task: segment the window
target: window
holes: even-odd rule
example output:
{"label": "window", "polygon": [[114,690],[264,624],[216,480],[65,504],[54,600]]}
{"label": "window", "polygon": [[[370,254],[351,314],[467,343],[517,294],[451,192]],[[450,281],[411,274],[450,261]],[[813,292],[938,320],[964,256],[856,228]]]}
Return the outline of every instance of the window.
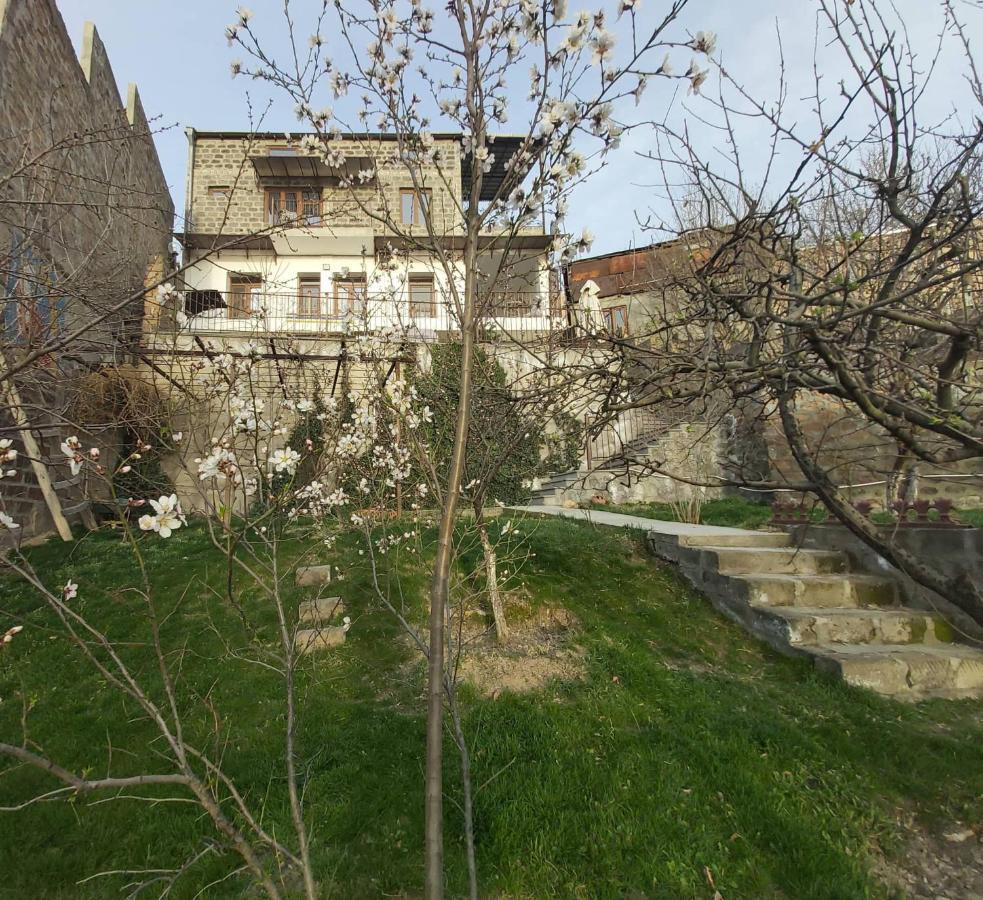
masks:
{"label": "window", "polygon": [[602,310],[602,314],[606,331],[611,335],[615,337],[623,337],[628,334],[627,319],[627,306],[618,306]]}
{"label": "window", "polygon": [[304,318],[318,318],[321,314],[321,284],[319,275],[301,275],[299,281],[299,289],[297,307],[297,316]]}
{"label": "window", "polygon": [[311,225],[321,225],[321,191],[317,188],[287,188],[285,189],[267,189],[265,202],[266,216],[266,223],[271,225],[282,224],[298,221],[302,224]]}
{"label": "window", "polygon": [[411,275],[408,287],[409,297],[409,309],[411,318],[436,317],[436,306],[434,294],[434,284],[432,276]]}
{"label": "window", "polygon": [[268,155],[278,157],[291,157],[299,155],[296,148],[285,145],[279,145],[277,146],[272,146],[268,148]]}
{"label": "window", "polygon": [[259,309],[261,303],[262,283],[262,277],[258,275],[234,273],[229,276],[228,318],[247,318]]}
{"label": "window", "polygon": [[230,186],[208,186],[208,196],[211,198],[226,200],[230,199],[232,191]]}
{"label": "window", "polygon": [[353,273],[345,276],[337,276],[334,281],[334,315],[343,316],[347,314],[361,315],[365,313],[366,307],[366,286],[364,273]]}
{"label": "window", "polygon": [[430,206],[432,192],[426,189],[420,192],[410,188],[402,188],[400,192],[400,222],[405,225],[425,225],[424,213]]}
{"label": "window", "polygon": [[5,338],[12,343],[30,346],[40,346],[63,330],[65,325],[66,298],[55,293],[58,275],[54,267],[28,247],[22,247],[19,238],[15,233],[6,284],[0,283],[6,298],[4,306],[4,326]]}

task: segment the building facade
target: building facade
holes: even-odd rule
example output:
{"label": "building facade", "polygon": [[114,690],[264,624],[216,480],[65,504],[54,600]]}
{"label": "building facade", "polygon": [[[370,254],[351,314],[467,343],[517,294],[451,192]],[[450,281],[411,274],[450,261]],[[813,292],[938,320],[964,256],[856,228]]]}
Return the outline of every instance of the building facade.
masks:
{"label": "building facade", "polygon": [[[395,329],[412,341],[435,340],[458,329],[454,299],[464,288],[462,205],[467,176],[460,134],[434,135],[432,155],[411,169],[401,157],[400,141],[392,135],[369,134],[342,136],[332,141],[333,164],[295,135],[189,131],[186,227],[181,239],[190,266],[185,275],[184,305],[177,330],[188,335],[212,335],[227,339],[269,334],[335,341],[360,333]],[[490,231],[484,236],[479,261],[478,299],[488,326],[525,334],[547,333],[563,324],[563,309],[550,272],[548,255],[551,239],[544,228],[524,228],[515,233]],[[500,138],[502,169],[519,141]],[[490,195],[499,182],[491,172],[486,189]]]}

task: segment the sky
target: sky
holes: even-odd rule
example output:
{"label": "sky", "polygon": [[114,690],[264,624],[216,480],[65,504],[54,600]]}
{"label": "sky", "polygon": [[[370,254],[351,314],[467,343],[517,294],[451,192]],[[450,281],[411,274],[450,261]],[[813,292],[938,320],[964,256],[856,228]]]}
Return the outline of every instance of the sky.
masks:
{"label": "sky", "polygon": [[[77,49],[85,20],[92,20],[105,44],[123,97],[128,83],[136,82],[146,111],[157,131],[156,144],[179,214],[183,209],[187,148],[186,127],[202,130],[247,130],[250,99],[254,110],[264,108],[270,95],[261,84],[230,76],[230,63],[243,53],[228,46],[223,28],[235,19],[236,2],[225,0],[56,0]],[[785,58],[790,116],[808,129],[815,60],[822,77],[822,94],[834,101],[845,61],[815,39],[816,0],[691,0],[674,32],[683,42],[699,30],[716,32],[722,65],[754,96],[767,100],[776,96],[781,58]],[[668,215],[664,173],[645,155],[653,150],[651,129],[640,128],[629,133],[599,172],[575,190],[570,202],[569,230],[577,232],[586,225],[595,235],[593,254],[651,242],[654,233],[639,223],[660,221]],[[712,79],[703,88],[704,97],[690,96],[666,82],[653,82],[637,108],[624,111],[640,121],[667,119],[690,129],[703,151],[711,157],[718,153],[719,133],[705,122],[715,115],[710,100],[716,88]],[[923,119],[941,120],[949,114],[967,114],[963,63],[955,41],[945,41],[923,103]],[[938,0],[894,0],[923,69],[935,55],[941,23]],[[250,0],[254,23],[275,51],[279,45],[282,0]],[[768,137],[757,122],[742,120],[737,123],[738,136],[749,165],[763,164]],[[983,8],[974,0],[952,0],[964,21],[973,46],[983,45]],[[265,115],[264,130],[297,130],[292,102],[280,96]],[[517,107],[504,131],[522,131],[522,95],[528,87],[528,61],[516,68],[511,94]],[[639,13],[641,22],[652,22],[666,10],[668,0],[643,0]],[[683,71],[694,54],[684,49],[673,51],[673,65]],[[299,23],[311,0],[294,0]],[[617,33],[613,2],[607,2],[610,29]],[[431,0],[430,4],[439,14],[442,0]],[[591,2],[582,6],[594,12],[599,5]]]}

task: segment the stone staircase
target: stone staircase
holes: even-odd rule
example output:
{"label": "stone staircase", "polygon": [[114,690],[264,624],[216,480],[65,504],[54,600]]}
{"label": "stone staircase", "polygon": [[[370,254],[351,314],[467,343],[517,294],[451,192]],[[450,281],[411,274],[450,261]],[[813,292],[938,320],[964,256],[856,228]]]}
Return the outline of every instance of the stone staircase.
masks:
{"label": "stone staircase", "polygon": [[788,534],[707,529],[707,533],[677,534],[650,532],[647,542],[655,554],[678,564],[686,578],[712,601],[717,608],[784,654],[810,657],[817,667],[849,683],[902,699],[983,697],[983,650],[954,642],[955,635],[947,623],[934,613],[903,606],[895,582],[889,578],[849,572],[848,558],[840,552],[796,548]]}
{"label": "stone staircase", "polygon": [[651,474],[650,464],[666,455],[666,445],[683,435],[688,435],[691,429],[702,425],[687,422],[671,425],[661,422],[645,429],[633,439],[618,445],[616,454],[596,463],[589,471],[586,467],[555,474],[544,480],[538,489],[533,492],[527,505],[534,506],[562,505],[566,501],[587,502],[598,492],[609,492],[613,483],[625,486]]}

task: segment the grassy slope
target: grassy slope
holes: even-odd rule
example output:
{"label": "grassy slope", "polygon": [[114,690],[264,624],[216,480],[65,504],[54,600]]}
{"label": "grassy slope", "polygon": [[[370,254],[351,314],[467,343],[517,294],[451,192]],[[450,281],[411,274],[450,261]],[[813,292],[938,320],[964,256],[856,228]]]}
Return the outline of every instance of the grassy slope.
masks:
{"label": "grassy slope", "polygon": [[[728,498],[705,502],[700,511],[701,524],[756,529],[770,522],[773,514],[769,505],[749,501],[739,498]],[[669,503],[641,502],[622,504],[591,504],[589,508],[668,521],[676,521],[676,515]],[[976,527],[983,527],[983,509],[956,510],[955,517],[959,522]],[[873,522],[880,524],[893,524],[894,516],[882,512],[875,512],[872,517]],[[812,509],[812,520],[818,523],[826,519],[825,508]],[[936,519],[938,514],[931,512],[929,518]]]}
{"label": "grassy slope", "polygon": [[[983,779],[979,704],[938,702],[905,707],[816,677],[807,664],[777,657],[718,615],[668,570],[643,557],[632,537],[562,520],[524,524],[536,553],[525,574],[533,602],[565,605],[581,618],[588,665],[587,680],[536,694],[470,702],[468,716],[478,793],[476,821],[480,874],[487,891],[530,897],[710,896],[703,867],[708,867],[724,897],[858,897],[882,894],[866,875],[872,845],[898,850],[891,817],[896,807],[915,808],[930,828],[952,820],[979,821]],[[346,646],[304,667],[302,745],[311,762],[306,790],[317,865],[326,896],[367,897],[421,889],[423,728],[420,672],[405,669],[406,652],[386,614],[372,611],[354,543],[341,542],[338,557],[351,571],[341,590],[357,620]],[[197,529],[189,529],[167,541],[145,542],[156,582],[176,607],[164,630],[168,643],[190,645],[181,685],[197,732],[209,719],[198,695],[210,690],[228,725],[227,768],[280,833],[288,821],[285,793],[277,777],[282,722],[276,678],[266,670],[218,657],[210,626],[241,643],[234,617],[201,586],[222,583],[222,565]],[[211,833],[190,804],[90,803],[87,798],[4,815],[0,846],[4,897],[115,897],[123,879],[108,878],[75,887],[79,878],[105,868],[175,865]],[[119,774],[152,765],[151,731],[57,639],[48,639],[46,611],[27,612],[27,628],[0,660],[0,740],[18,740],[22,695],[35,704],[29,718],[31,735],[65,765],[104,760],[109,739]],[[89,537],[70,552],[53,543],[32,551],[37,564],[55,584],[70,576],[81,584],[80,602],[120,637],[141,641],[146,631],[138,597],[97,587],[132,582],[133,566],[113,537]],[[459,824],[451,801],[446,805],[450,887],[457,896],[464,887]],[[231,860],[211,857],[192,870],[174,896],[185,897],[230,870]],[[24,798],[50,781],[21,769],[0,780],[3,798]],[[0,622],[37,605],[23,587],[0,583]],[[421,595],[424,574],[407,564],[409,597]],[[208,897],[237,896],[242,888],[231,880],[208,890]],[[448,792],[457,797],[453,752],[448,751]]]}

